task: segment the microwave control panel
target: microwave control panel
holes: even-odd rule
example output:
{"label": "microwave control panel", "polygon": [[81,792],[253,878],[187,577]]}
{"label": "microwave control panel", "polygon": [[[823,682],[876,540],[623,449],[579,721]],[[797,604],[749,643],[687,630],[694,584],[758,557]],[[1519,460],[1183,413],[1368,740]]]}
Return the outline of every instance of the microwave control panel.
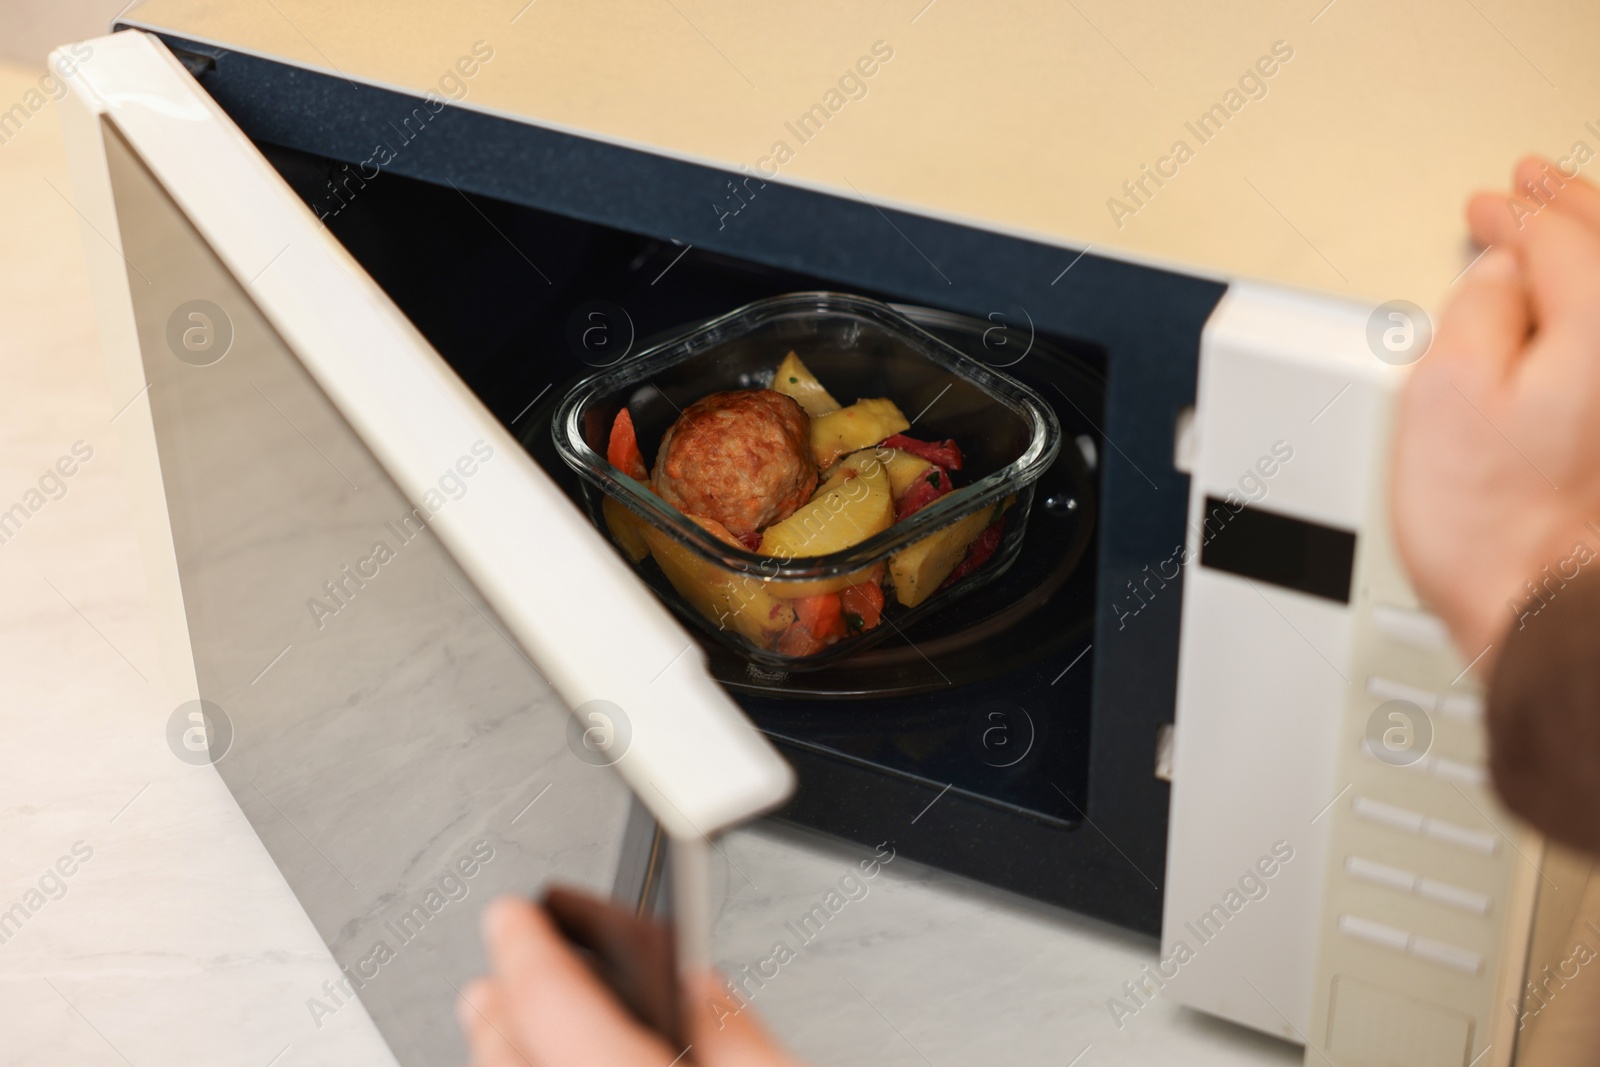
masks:
{"label": "microwave control panel", "polygon": [[1380,490],[1371,503],[1372,523],[1358,557],[1349,691],[1340,732],[1337,799],[1328,812],[1329,841],[1306,1064],[1330,1062],[1341,1067],[1504,1065],[1513,1063],[1520,1000],[1542,864],[1542,841],[1501,808],[1488,782],[1482,689],[1441,622],[1420,608],[1411,595],[1394,550]]}
{"label": "microwave control panel", "polygon": [[1405,369],[1373,349],[1372,307],[1251,285],[1232,285],[1202,336],[1197,402],[1183,455],[1192,476],[1173,761],[1173,787],[1160,974],[1177,1001],[1303,1044],[1309,1063],[1356,1067],[1509,1063],[1517,1018],[1505,1005],[1521,988],[1538,873],[1539,843],[1498,808],[1488,788],[1480,692],[1440,622],[1419,608],[1395,559],[1386,507],[1389,429]]}

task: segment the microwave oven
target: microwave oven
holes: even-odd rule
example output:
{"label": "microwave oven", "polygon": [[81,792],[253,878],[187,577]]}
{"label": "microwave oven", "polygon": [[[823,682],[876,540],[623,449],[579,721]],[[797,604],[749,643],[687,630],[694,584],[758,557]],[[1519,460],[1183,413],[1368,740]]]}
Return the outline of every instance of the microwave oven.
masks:
{"label": "microwave oven", "polygon": [[[1539,1026],[1551,965],[1567,957],[1589,868],[1545,845],[1498,807],[1484,777],[1480,695],[1463,659],[1407,588],[1386,529],[1385,443],[1404,363],[1382,331],[1427,328],[1420,309],[1394,310],[1296,273],[1190,267],[1150,249],[1072,241],[843,182],[828,184],[526,112],[487,92],[492,72],[519,69],[529,101],[583,94],[574,70],[545,85],[521,37],[467,41],[426,81],[385,68],[359,25],[341,23],[337,65],[295,27],[269,26],[158,0],[125,16],[120,32],[55,54],[71,89],[68,136],[119,425],[138,468],[145,542],[175,690],[237,719],[223,778],[342,966],[366,959],[357,928],[384,910],[334,858],[425,878],[487,816],[534,806],[523,750],[560,762],[559,738],[522,734],[526,702],[583,709],[619,677],[643,759],[620,761],[647,811],[617,810],[615,840],[572,839],[539,858],[598,886],[649,849],[651,818],[692,839],[781,803],[774,748],[798,777],[774,817],[911,858],[1159,938],[1150,966],[1106,1005],[1118,1020],[1159,995],[1305,1045],[1307,1062],[1508,1064]],[[548,415],[567,384],[648,342],[763,296],[806,289],[852,290],[893,302],[919,326],[1047,396],[1075,445],[1047,477],[1023,555],[1004,577],[919,633],[823,671],[774,675],[697,644],[614,561],[569,501],[576,488],[548,448]],[[422,980],[359,991],[392,1046],[448,1048]],[[1368,738],[1396,710],[1430,737],[1416,760],[1395,760]],[[404,966],[424,978],[470,965],[470,951],[441,936]],[[1166,187],[1141,176],[1116,199],[1142,213]],[[501,849],[533,862],[508,818]],[[436,54],[420,25],[398,36]],[[723,788],[694,792],[708,765]]]}

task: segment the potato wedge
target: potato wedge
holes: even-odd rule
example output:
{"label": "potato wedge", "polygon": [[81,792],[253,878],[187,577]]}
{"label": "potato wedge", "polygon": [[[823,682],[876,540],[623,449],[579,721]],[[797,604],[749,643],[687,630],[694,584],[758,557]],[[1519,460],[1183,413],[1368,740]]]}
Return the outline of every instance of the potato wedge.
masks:
{"label": "potato wedge", "polygon": [[986,508],[914,543],[890,557],[889,569],[898,602],[906,608],[915,607],[931,596],[964,558],[969,545],[995,517],[995,508]]}
{"label": "potato wedge", "polygon": [[885,398],[860,399],[854,404],[812,419],[810,430],[813,454],[819,468],[827,469],[842,455],[874,445],[888,437],[909,428],[909,422],[893,402]]}
{"label": "potato wedge", "polygon": [[842,407],[827,391],[794,352],[790,351],[779,365],[775,373],[773,390],[795,399],[810,417],[816,418],[838,410]]}
{"label": "potato wedge", "polygon": [[[771,582],[769,589],[777,596],[785,598],[800,598],[841,591],[864,582],[882,580],[885,565],[881,564],[832,578],[807,580],[795,582]],[[874,450],[864,450],[845,457],[839,461],[813,497],[813,501],[819,500],[826,494],[865,472],[869,478],[875,468],[880,477],[885,471]]]}
{"label": "potato wedge", "polygon": [[826,470],[819,480],[818,488],[813,495],[813,499],[843,484],[846,480],[857,477],[876,468],[887,474],[887,466],[888,450],[862,449],[842,457]]}
{"label": "potato wedge", "polygon": [[879,449],[878,453],[887,470],[893,497],[897,500],[919,479],[925,477],[934,465],[929,461],[912,453],[897,449]]}
{"label": "potato wedge", "polygon": [[615,499],[608,496],[602,500],[602,511],[607,526],[617,544],[631,562],[637,563],[650,554],[650,548],[644,537],[643,530],[648,524]]}
{"label": "potato wedge", "polygon": [[760,552],[786,559],[825,555],[857,544],[889,527],[894,522],[894,505],[885,468],[875,461],[842,465],[830,485],[788,518],[764,530]]}
{"label": "potato wedge", "polygon": [[[702,559],[653,526],[641,524],[643,535],[657,563],[674,588],[697,610],[713,621],[742,635],[762,648],[771,648],[796,617],[793,605],[771,593],[761,579],[728,572]],[[729,544],[738,545],[737,539],[714,521],[691,517],[694,521]]]}

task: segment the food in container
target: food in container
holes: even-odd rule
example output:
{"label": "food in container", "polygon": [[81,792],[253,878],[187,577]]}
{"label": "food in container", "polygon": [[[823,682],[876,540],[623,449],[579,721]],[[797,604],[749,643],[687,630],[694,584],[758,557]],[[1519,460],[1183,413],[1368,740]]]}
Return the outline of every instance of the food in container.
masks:
{"label": "food in container", "polygon": [[587,502],[619,548],[676,609],[759,663],[798,669],[828,661],[897,631],[914,640],[914,623],[941,603],[1002,573],[1020,548],[1036,480],[1059,448],[1059,431],[1052,411],[1025,387],[947,347],[880,303],[836,294],[795,294],[752,304],[578,384],[560,404],[553,427],[559,453],[583,476]]}

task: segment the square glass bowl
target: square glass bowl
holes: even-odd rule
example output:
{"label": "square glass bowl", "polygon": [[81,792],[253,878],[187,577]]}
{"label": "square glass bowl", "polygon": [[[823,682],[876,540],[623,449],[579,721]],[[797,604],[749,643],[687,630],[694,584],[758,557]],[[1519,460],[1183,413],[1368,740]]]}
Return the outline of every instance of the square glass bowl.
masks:
{"label": "square glass bowl", "polygon": [[[896,633],[915,641],[915,624],[963,594],[1000,576],[1016,558],[1027,526],[1035,482],[1055,459],[1062,435],[1054,411],[1030,389],[948,346],[880,302],[843,294],[810,291],[760,300],[650,348],[575,385],[558,406],[551,425],[557,453],[579,473],[589,514],[648,583],[681,616],[765,668],[815,669]],[[793,351],[841,405],[879,396],[892,400],[913,424],[904,434],[925,441],[954,440],[962,451],[963,467],[953,474],[954,490],[862,542],[826,555],[783,558],[751,552],[719,539],[608,462],[606,454],[613,420],[626,405],[647,467],[653,470],[659,442],[684,408],[712,392],[771,388],[777,365]],[[800,654],[790,629],[802,599],[826,595],[935,553],[963,558],[972,541],[999,522],[998,543],[986,561],[907,608],[886,588],[879,623],[868,629],[849,611],[850,631],[818,649],[814,640]]]}

